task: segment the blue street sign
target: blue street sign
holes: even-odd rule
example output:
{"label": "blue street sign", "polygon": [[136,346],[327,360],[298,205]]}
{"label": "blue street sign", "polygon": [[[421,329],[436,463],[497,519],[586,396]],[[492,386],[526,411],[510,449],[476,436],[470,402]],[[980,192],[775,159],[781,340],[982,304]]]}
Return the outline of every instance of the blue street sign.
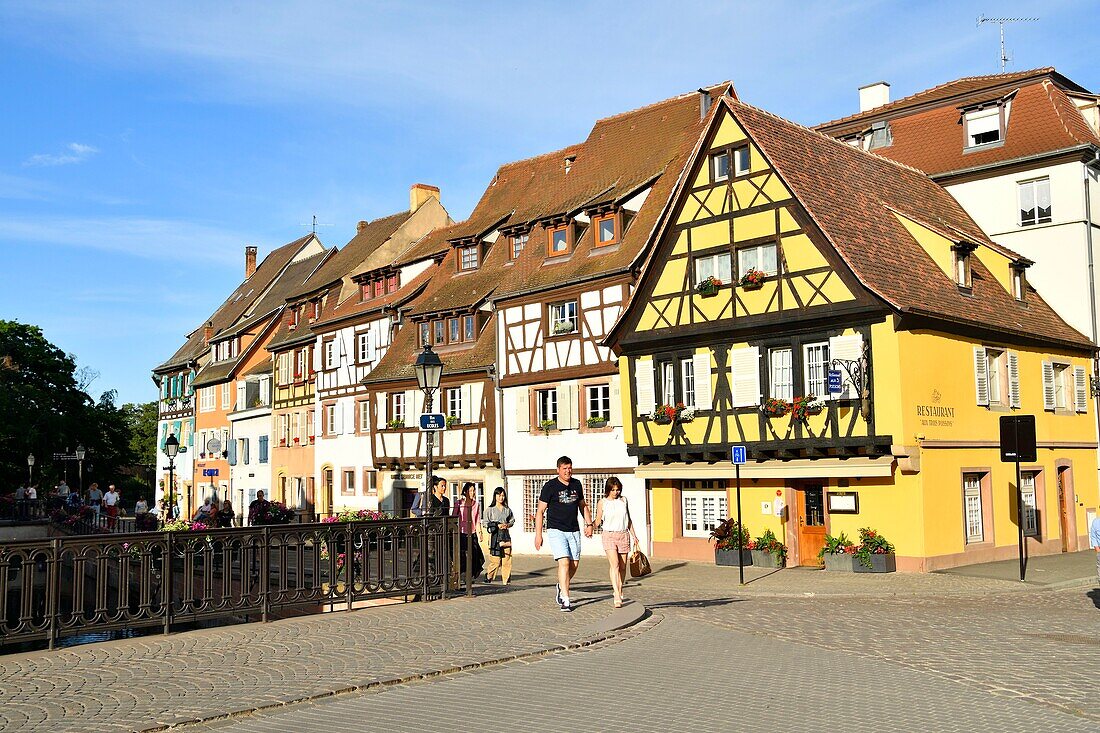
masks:
{"label": "blue street sign", "polygon": [[742,445],[732,446],[731,451],[731,457],[732,463],[736,465],[745,464],[747,461],[747,454],[746,447]]}
{"label": "blue street sign", "polygon": [[827,374],[828,382],[828,390],[829,394],[839,394],[843,392],[842,375],[840,370],[836,370],[830,369]]}
{"label": "blue street sign", "polygon": [[446,429],[446,419],[444,413],[425,413],[420,416],[420,422],[419,426],[421,431],[440,431]]}
{"label": "blue street sign", "polygon": [[203,468],[203,477],[215,477],[219,475],[219,469],[215,468]]}

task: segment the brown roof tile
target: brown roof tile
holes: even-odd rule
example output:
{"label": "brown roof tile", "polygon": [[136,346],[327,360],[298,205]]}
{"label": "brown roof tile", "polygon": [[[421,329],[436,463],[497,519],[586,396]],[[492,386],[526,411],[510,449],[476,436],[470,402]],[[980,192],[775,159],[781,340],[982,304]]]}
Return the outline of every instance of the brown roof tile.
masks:
{"label": "brown roof tile", "polygon": [[[321,269],[312,277],[300,284],[296,291],[290,294],[289,298],[300,297],[332,284],[359,269],[372,269],[389,264],[388,260],[371,265],[371,256],[408,220],[412,213],[406,210],[368,222],[349,242],[327,261]],[[369,267],[364,268],[363,263],[369,263]]]}
{"label": "brown roof tile", "polygon": [[[383,358],[362,383],[368,384],[415,379],[414,363],[417,355],[422,349],[418,343],[418,330],[414,324],[408,324],[399,330],[394,341]],[[444,376],[485,371],[496,362],[495,316],[491,316],[486,322],[478,339],[473,346],[456,349],[436,349],[444,363]]]}

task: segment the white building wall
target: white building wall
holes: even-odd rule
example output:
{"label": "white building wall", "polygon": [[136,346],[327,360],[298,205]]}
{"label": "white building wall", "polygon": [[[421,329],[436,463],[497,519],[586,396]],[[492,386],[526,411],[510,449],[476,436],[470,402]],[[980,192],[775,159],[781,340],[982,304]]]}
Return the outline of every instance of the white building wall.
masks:
{"label": "white building wall", "polygon": [[[1084,206],[1084,166],[1077,162],[1039,167],[945,187],[993,240],[1035,261],[1026,274],[1028,281],[1053,308],[1072,326],[1090,338],[1094,338],[1090,300],[1088,257]],[[1052,223],[1024,226],[1019,223],[1019,183],[1044,177],[1050,178]],[[1093,221],[1100,221],[1100,206],[1095,198],[1100,190],[1094,183],[1092,207]],[[1100,250],[1097,233],[1094,229],[1094,264],[1100,266],[1097,255]]]}
{"label": "white building wall", "polygon": [[[257,491],[263,490],[270,499],[272,486],[271,453],[273,447],[271,439],[272,423],[270,407],[264,407],[230,415],[231,439],[237,441],[236,465],[230,466],[230,497],[237,515],[238,524],[246,524],[248,506],[255,497]],[[268,437],[268,452],[266,461],[261,462],[260,439],[262,435]],[[247,464],[240,440],[248,439],[248,459]]]}
{"label": "white building wall", "polygon": [[[169,462],[167,457],[160,448],[162,443],[161,438],[176,420],[162,420],[158,420],[158,431],[156,481],[153,499],[150,508],[155,507],[157,501],[161,500],[163,496],[162,481],[167,481],[167,475],[169,468]],[[180,496],[182,500],[184,485],[190,482],[193,474],[195,450],[193,446],[181,442],[181,451],[177,456],[174,462],[174,472],[177,485],[181,488]],[[181,423],[189,421],[193,429],[194,417],[178,419]],[[176,504],[180,507],[180,515],[182,515],[182,501]],[[178,440],[182,437],[177,435]]]}

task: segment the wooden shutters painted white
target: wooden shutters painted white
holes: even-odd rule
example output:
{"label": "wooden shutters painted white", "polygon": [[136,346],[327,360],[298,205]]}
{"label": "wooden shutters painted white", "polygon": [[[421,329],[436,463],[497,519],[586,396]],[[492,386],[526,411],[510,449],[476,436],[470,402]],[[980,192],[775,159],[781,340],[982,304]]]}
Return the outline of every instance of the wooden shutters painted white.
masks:
{"label": "wooden shutters painted white", "polygon": [[730,351],[731,369],[732,399],[734,407],[745,407],[758,405],[761,401],[760,380],[760,349],[756,347],[741,348]]}
{"label": "wooden shutters painted white", "polygon": [[1009,407],[1018,409],[1022,406],[1021,398],[1019,376],[1019,357],[1017,352],[1009,351],[1006,356],[1007,364],[1008,388]]}
{"label": "wooden shutters painted white", "polygon": [[711,410],[713,406],[711,382],[711,355],[709,349],[705,352],[693,354],[694,390],[695,396],[694,405],[697,410]]}
{"label": "wooden shutters painted white", "polygon": [[980,406],[986,406],[990,405],[988,362],[986,349],[982,346],[978,346],[973,349],[974,359],[974,372],[976,391],[976,404]]}
{"label": "wooden shutters painted white", "polygon": [[1056,406],[1054,365],[1051,362],[1045,361],[1042,364],[1042,377],[1043,399],[1044,410],[1053,411]]}
{"label": "wooden shutters painted white", "polygon": [[617,427],[622,426],[622,414],[621,393],[619,379],[617,376],[612,376],[609,389],[610,395],[610,403],[609,407],[610,419],[610,425]]}
{"label": "wooden shutters painted white", "polygon": [[342,405],[338,402],[332,406],[332,414],[333,422],[331,435],[339,435],[343,433],[343,414]]}
{"label": "wooden shutters painted white", "polygon": [[654,382],[654,362],[650,360],[635,360],[636,393],[636,408],[639,416],[649,415],[656,407],[656,400]]}
{"label": "wooden shutters painted white", "polygon": [[1088,396],[1088,382],[1085,368],[1080,366],[1073,367],[1075,404],[1075,411],[1079,413],[1083,413],[1087,412]]}
{"label": "wooden shutters painted white", "polygon": [[577,429],[578,419],[577,385],[574,381],[561,384],[557,388],[557,405],[558,411],[557,418],[558,430]]}
{"label": "wooden shutters painted white", "polygon": [[523,387],[516,390],[515,394],[516,404],[516,430],[519,432],[530,432],[530,389],[527,387]]}
{"label": "wooden shutters painted white", "polygon": [[476,416],[480,413],[480,406],[479,404],[475,413],[473,390],[473,385],[469,384],[463,384],[460,388],[460,420],[462,424],[472,424],[478,421]]}
{"label": "wooden shutters painted white", "polygon": [[418,390],[405,390],[403,399],[404,411],[404,418],[403,422],[405,427],[416,427],[418,424],[418,417],[419,413],[416,409],[414,399],[414,395],[422,395]]}
{"label": "wooden shutters painted white", "polygon": [[[862,362],[864,349],[862,333],[844,336],[837,336],[829,338],[829,354],[830,360],[841,360],[851,362]],[[852,376],[844,367],[840,368],[842,380],[842,392],[835,397],[841,399],[857,399],[862,397],[861,392],[863,385],[855,385],[852,381]],[[867,380],[870,375],[864,374],[862,379]]]}
{"label": "wooden shutters painted white", "polygon": [[380,430],[386,428],[389,419],[388,410],[388,395],[385,393],[375,395],[376,423],[376,427]]}

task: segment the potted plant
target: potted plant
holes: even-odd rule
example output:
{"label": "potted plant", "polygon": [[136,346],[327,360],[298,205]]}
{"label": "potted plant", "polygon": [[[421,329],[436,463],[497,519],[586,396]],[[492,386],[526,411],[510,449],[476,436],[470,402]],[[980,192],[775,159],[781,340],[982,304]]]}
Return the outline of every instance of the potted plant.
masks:
{"label": "potted plant", "polygon": [[669,404],[665,404],[658,407],[649,415],[649,419],[657,424],[663,425],[672,423],[676,418],[679,411],[677,407]]}
{"label": "potted plant", "polygon": [[766,529],[759,537],[754,539],[751,543],[752,564],[757,567],[768,568],[784,568],[787,554],[787,547],[777,539],[771,529]]}
{"label": "potted plant", "polygon": [[446,415],[446,427],[449,429],[453,427],[459,423],[459,417],[455,415]]}
{"label": "potted plant", "polygon": [[553,335],[559,335],[568,334],[573,332],[576,330],[576,326],[574,322],[569,320],[562,320],[554,324],[553,329]]}
{"label": "potted plant", "polygon": [[739,283],[741,287],[747,290],[752,290],[759,289],[767,277],[764,271],[754,268],[749,268],[741,277]]}
{"label": "potted plant", "polygon": [[315,443],[315,436],[313,435],[308,435],[308,441],[311,445]]}
{"label": "potted plant", "polygon": [[300,444],[301,440],[300,437],[296,436],[293,439],[294,444],[296,445]]}
{"label": "potted plant", "polygon": [[[715,563],[719,566],[750,566],[754,563],[751,551],[749,534],[746,528],[735,519],[729,518],[711,530],[711,537],[715,542]],[[739,542],[742,550],[738,553]]]}
{"label": "potted plant", "polygon": [[843,532],[837,537],[826,535],[825,545],[818,555],[824,560],[825,569],[840,572],[869,573],[883,573],[896,571],[895,547],[874,530],[865,527],[859,530],[860,540],[858,545],[849,540]]}
{"label": "potted plant", "polygon": [[594,416],[586,418],[587,427],[595,429],[605,427],[608,423],[608,419],[604,417]]}
{"label": "potted plant", "polygon": [[287,440],[284,436],[283,438],[280,438],[279,444],[282,448],[287,446]]}
{"label": "potted plant", "polygon": [[777,398],[768,398],[761,406],[761,410],[766,416],[771,418],[778,417],[782,417],[787,414],[790,408],[789,403],[785,400]]}
{"label": "potted plant", "polygon": [[549,434],[553,430],[557,430],[557,424],[555,420],[546,419],[540,422],[540,428],[545,432],[543,433]]}
{"label": "potted plant", "polygon": [[699,295],[705,298],[714,296],[718,294],[719,289],[723,284],[721,280],[712,275],[699,282],[696,289]]}
{"label": "potted plant", "polygon": [[682,404],[678,404],[678,412],[676,419],[681,423],[694,421],[695,411],[694,407],[687,407]]}
{"label": "potted plant", "polygon": [[812,392],[809,396],[796,396],[789,407],[789,411],[792,421],[807,421],[808,417],[820,414],[825,409],[825,401],[817,398]]}
{"label": "potted plant", "polygon": [[401,419],[392,419],[387,422],[387,427],[391,429],[398,429],[404,427],[404,421]]}

